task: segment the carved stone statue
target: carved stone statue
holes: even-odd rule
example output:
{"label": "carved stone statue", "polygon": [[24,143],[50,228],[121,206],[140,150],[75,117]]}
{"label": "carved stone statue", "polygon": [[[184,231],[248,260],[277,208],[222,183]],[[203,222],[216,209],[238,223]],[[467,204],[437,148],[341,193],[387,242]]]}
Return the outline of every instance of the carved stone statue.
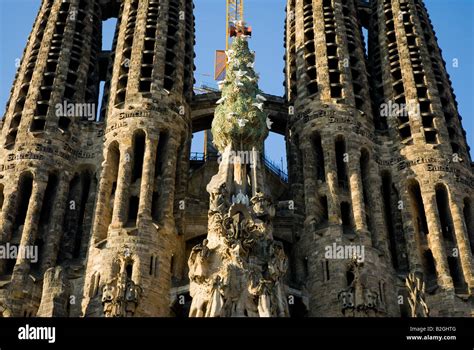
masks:
{"label": "carved stone statue", "polygon": [[221,312],[224,304],[224,302],[221,277],[217,275],[214,279],[212,288],[211,293],[211,300],[210,304],[207,309],[205,317],[217,317],[221,316]]}
{"label": "carved stone statue", "polygon": [[[274,214],[270,199],[263,195],[257,195],[246,205],[242,203],[233,203],[225,214],[213,209],[209,213],[209,236],[214,238],[205,240],[193,248],[188,261],[191,297],[193,298],[190,311],[190,317],[289,317],[289,310],[286,295],[286,287],[284,278],[288,268],[288,261],[281,243],[273,241],[271,223]],[[214,195],[211,200],[215,209],[220,206]]]}
{"label": "carved stone statue", "polygon": [[225,213],[228,209],[230,205],[229,200],[228,201],[229,196],[226,185],[225,183],[222,183],[218,189],[214,191],[210,194],[210,212]]}
{"label": "carved stone statue", "polygon": [[271,199],[267,196],[260,192],[258,192],[251,198],[250,202],[252,206],[252,211],[257,218],[264,218],[268,220],[273,218],[275,215],[275,208],[272,203]]}

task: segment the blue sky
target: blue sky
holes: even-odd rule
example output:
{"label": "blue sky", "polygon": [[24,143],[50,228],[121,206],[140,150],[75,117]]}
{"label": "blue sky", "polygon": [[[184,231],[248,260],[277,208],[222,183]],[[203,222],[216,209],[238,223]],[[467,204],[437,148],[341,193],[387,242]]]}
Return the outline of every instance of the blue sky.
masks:
{"label": "blue sky", "polygon": [[[474,147],[474,97],[472,93],[474,89],[474,0],[425,0],[451,77],[469,144]],[[269,94],[283,95],[283,41],[285,0],[245,0],[245,19],[253,28],[253,35],[250,45],[256,52],[256,69],[260,74],[260,88]],[[16,69],[15,62],[20,59],[40,2],[39,0],[0,0],[0,107],[3,115]],[[214,51],[225,47],[225,0],[195,0],[196,32],[196,64],[197,68],[195,74],[197,85],[213,85]],[[284,137],[272,134],[266,142],[266,156],[278,164],[285,155]],[[113,21],[107,21],[104,27],[104,41],[110,44],[113,31]],[[193,142],[193,151],[202,151],[202,135],[196,135]],[[458,59],[459,67],[453,67],[453,59]]]}

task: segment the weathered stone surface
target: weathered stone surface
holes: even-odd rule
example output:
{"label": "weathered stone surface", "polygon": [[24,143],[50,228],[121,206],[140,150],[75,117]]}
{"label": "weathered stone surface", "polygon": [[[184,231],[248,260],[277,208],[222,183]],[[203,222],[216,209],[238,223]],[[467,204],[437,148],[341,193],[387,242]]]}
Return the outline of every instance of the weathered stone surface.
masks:
{"label": "weathered stone surface", "polygon": [[[0,316],[289,316],[474,316],[474,182],[473,167],[449,77],[426,10],[421,0],[378,0],[369,2],[334,0],[288,0],[286,24],[285,97],[264,95],[239,71],[247,96],[218,108],[213,137],[224,157],[248,156],[263,149],[265,114],[273,122],[272,131],[286,136],[288,176],[259,158],[255,168],[217,160],[216,150],[208,145],[205,159],[190,159],[192,132],[211,129],[217,101],[236,86],[228,84],[223,91],[193,96],[194,24],[192,0],[43,0],[22,58],[0,128],[0,249],[10,247],[25,254],[0,258]],[[119,17],[112,51],[101,52],[101,23],[110,17]],[[106,80],[102,109],[97,114],[99,82]],[[240,121],[225,121],[231,111],[246,114]],[[364,48],[360,25],[368,28],[368,53]],[[236,129],[246,118],[253,129]],[[258,80],[253,71],[247,77]]]}

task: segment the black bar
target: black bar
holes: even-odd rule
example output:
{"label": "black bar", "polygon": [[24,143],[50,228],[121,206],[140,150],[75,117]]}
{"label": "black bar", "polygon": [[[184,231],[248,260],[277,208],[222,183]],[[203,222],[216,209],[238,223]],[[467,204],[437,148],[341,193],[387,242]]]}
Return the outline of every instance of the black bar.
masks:
{"label": "black bar", "polygon": [[[83,347],[88,350],[91,343],[104,342],[110,345],[117,344],[121,347],[128,342],[144,345],[164,337],[177,337],[179,342],[182,338],[190,337],[209,336],[215,337],[224,336],[238,337],[245,336],[269,336],[274,338],[284,336],[313,337],[321,343],[307,343],[303,341],[294,345],[311,349],[326,348],[340,349],[342,345],[350,346],[350,349],[364,348],[389,349],[419,349],[424,347],[450,349],[474,349],[474,318],[344,318],[266,319],[242,318],[220,319],[134,318],[0,318],[0,350],[29,348],[33,345],[41,345],[41,348],[61,349]],[[26,327],[27,324],[31,332],[31,327],[55,327],[55,343],[50,343],[46,340],[18,340],[20,327]],[[456,337],[456,339],[407,339],[407,336],[436,337]],[[165,343],[152,343],[158,345],[149,348],[157,349],[166,347]]]}

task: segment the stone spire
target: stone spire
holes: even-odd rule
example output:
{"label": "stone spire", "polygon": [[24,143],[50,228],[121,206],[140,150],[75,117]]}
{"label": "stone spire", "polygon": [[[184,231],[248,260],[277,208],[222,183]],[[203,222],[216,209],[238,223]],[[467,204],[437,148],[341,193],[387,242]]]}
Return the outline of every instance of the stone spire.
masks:
{"label": "stone spire", "polygon": [[193,248],[189,258],[190,293],[193,299],[190,312],[190,317],[282,317],[289,316],[284,280],[288,263],[282,244],[273,240],[272,220],[275,213],[271,198],[265,192],[264,169],[260,167],[258,152],[263,149],[263,142],[267,135],[266,116],[262,111],[264,98],[259,94],[257,83],[257,74],[253,71],[254,54],[250,52],[245,37],[240,36],[235,39],[231,48],[227,53],[229,61],[226,78],[222,84],[222,97],[216,110],[212,128],[214,143],[222,154],[219,171],[211,180],[207,187],[210,197],[210,206],[208,214],[208,236],[202,243]]}

